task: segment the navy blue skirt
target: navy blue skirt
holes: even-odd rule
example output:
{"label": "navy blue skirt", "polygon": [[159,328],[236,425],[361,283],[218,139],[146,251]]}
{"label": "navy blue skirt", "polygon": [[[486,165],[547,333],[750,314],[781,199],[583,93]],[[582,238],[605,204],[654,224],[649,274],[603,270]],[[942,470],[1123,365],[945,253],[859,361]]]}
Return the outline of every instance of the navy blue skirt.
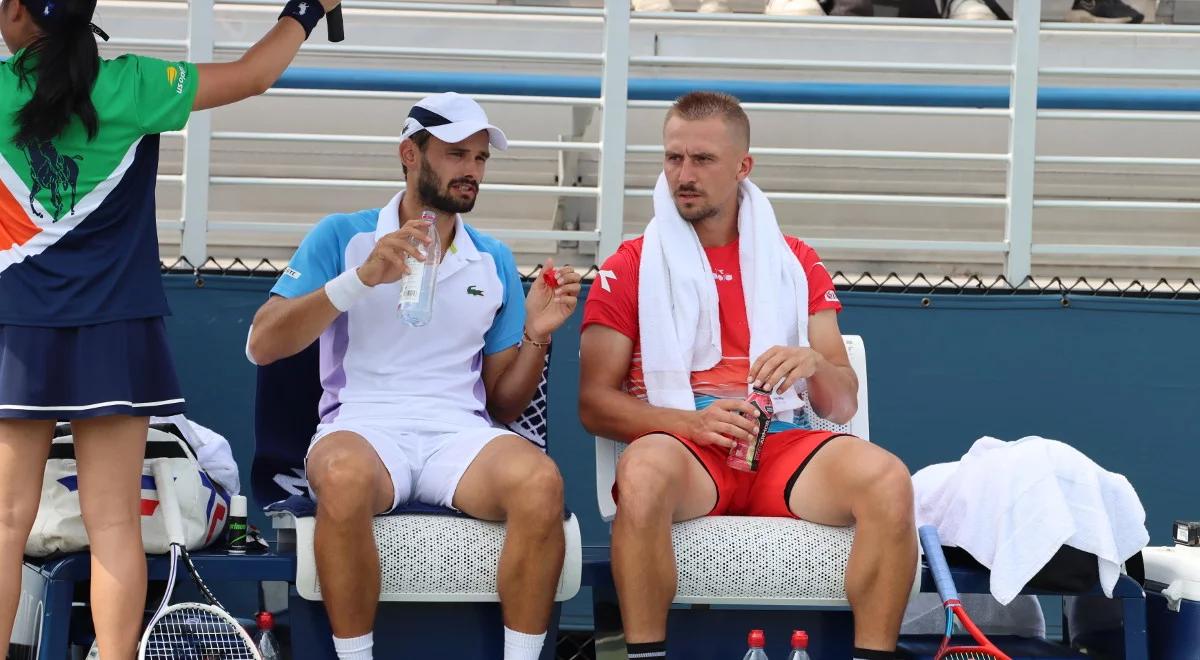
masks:
{"label": "navy blue skirt", "polygon": [[148,318],[77,327],[59,328],[0,325],[0,419],[70,420],[115,415],[146,417],[179,414],[185,410],[162,318]]}

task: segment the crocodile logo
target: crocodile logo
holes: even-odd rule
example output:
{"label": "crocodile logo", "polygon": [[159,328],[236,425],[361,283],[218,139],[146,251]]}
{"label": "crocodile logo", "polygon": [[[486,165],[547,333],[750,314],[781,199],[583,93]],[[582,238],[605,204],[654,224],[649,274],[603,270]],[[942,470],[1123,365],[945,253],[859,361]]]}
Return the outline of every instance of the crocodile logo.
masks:
{"label": "crocodile logo", "polygon": [[467,291],[466,291],[468,295],[477,296],[481,297],[484,296],[484,292],[473,285],[467,287]]}

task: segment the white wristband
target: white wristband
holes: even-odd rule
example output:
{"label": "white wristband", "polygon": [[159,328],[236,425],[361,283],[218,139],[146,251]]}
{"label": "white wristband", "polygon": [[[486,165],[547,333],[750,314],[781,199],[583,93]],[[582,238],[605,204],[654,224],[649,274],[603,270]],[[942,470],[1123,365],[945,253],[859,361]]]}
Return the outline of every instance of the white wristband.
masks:
{"label": "white wristband", "polygon": [[352,269],[344,272],[324,285],[324,289],[334,307],[341,312],[346,312],[364,295],[372,289],[364,284],[357,274],[357,269]]}

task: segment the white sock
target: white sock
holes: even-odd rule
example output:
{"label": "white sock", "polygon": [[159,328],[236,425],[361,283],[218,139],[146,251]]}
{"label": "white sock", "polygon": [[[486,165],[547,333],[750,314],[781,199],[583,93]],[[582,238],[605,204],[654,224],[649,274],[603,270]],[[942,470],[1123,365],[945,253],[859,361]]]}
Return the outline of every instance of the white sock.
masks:
{"label": "white sock", "polygon": [[373,632],[362,636],[353,638],[341,638],[334,636],[333,639],[336,653],[339,660],[373,660],[372,650],[373,646]]}
{"label": "white sock", "polygon": [[538,660],[544,645],[546,633],[535,635],[521,633],[505,627],[504,632],[505,643],[504,648],[504,660]]}

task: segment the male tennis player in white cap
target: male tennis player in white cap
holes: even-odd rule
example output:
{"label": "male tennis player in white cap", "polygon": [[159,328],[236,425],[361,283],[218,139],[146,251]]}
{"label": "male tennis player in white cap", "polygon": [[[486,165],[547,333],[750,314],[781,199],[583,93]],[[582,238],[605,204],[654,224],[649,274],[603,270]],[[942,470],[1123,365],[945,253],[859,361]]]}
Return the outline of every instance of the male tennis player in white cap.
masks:
{"label": "male tennis player in white cap", "polygon": [[[507,535],[498,570],[498,587],[503,611],[506,660],[536,660],[543,647],[564,554],[562,479],[553,461],[529,441],[497,426],[514,420],[527,408],[538,386],[551,335],[575,310],[581,277],[569,268],[559,268],[557,289],[538,277],[526,299],[510,249],[464,223],[461,215],[473,208],[492,148],[506,149],[507,139],[473,99],[447,92],[418,101],[405,120],[399,154],[408,187],[382,208],[326,217],[306,237],[253,322],[247,351],[260,366],[293,355],[319,339],[323,389],[320,420],[306,458],[307,477],[318,501],[315,548],[319,578],[340,660],[372,659],[372,630],[380,587],[380,571],[371,518],[412,500],[453,508],[477,518],[507,522]],[[424,209],[434,210],[444,258],[438,270],[432,321],[420,328],[404,324],[396,310],[407,256],[421,257],[412,240],[425,240]]]}

